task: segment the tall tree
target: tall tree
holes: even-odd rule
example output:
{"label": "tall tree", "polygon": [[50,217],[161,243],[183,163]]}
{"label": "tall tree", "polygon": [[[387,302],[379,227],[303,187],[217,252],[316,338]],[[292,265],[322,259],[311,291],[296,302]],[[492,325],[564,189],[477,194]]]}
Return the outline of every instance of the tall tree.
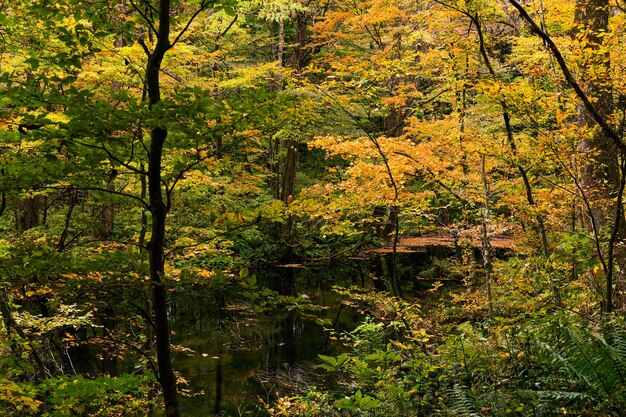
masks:
{"label": "tall tree", "polygon": [[[176,379],[172,365],[171,356],[169,323],[167,312],[167,301],[165,275],[165,256],[164,252],[167,209],[163,193],[162,176],[163,150],[168,133],[167,129],[158,126],[152,128],[150,134],[151,139],[148,155],[148,189],[149,207],[152,219],[151,228],[151,237],[148,246],[150,270],[150,278],[152,283],[157,359],[159,370],[158,380],[163,389],[166,417],[176,417],[180,415],[176,386]],[[149,108],[152,108],[161,101],[161,93],[160,72],[162,63],[166,53],[173,46],[170,39],[171,4],[169,0],[160,0],[158,4],[158,16],[156,32],[157,42],[151,51],[146,44],[145,49],[148,59],[146,70],[146,83],[148,94]],[[154,29],[155,19],[147,19],[147,24]]]}
{"label": "tall tree", "polygon": [[[148,190],[149,210],[151,214],[151,236],[148,245],[150,272],[150,279],[152,283],[154,318],[157,355],[159,373],[158,378],[163,390],[166,417],[178,417],[180,413],[176,385],[176,378],[172,364],[168,315],[167,290],[165,274],[165,255],[166,221],[170,203],[171,188],[164,187],[163,170],[163,153],[168,133],[167,126],[153,126],[150,131],[150,142],[148,150],[147,182]],[[148,13],[143,13],[138,9],[148,26],[148,30],[156,36],[156,42],[151,49],[142,37],[139,40],[147,56],[145,78],[149,110],[153,109],[162,101],[160,76],[164,57],[179,41],[196,17],[215,2],[211,0],[202,0],[192,13],[183,29],[171,40],[172,4],[170,0],[159,0],[157,8],[147,3]]]}
{"label": "tall tree", "polygon": [[[604,42],[605,36],[609,29],[610,4],[608,0],[595,0],[587,1],[577,0],[575,12],[575,24],[572,35],[581,50],[578,79],[584,79],[583,90],[594,104],[596,110],[601,117],[607,120],[615,110],[612,94],[612,86],[610,70],[610,54]],[[588,194],[593,209],[589,216],[593,216],[600,228],[611,224],[615,205],[611,201],[618,191],[620,180],[619,153],[616,145],[603,129],[595,128],[595,122],[589,111],[581,104],[579,108],[579,123],[588,132],[579,145],[584,158],[581,168],[581,182]],[[589,220],[584,222],[589,226]]]}
{"label": "tall tree", "polygon": [[[615,242],[624,224],[622,201],[624,186],[623,160],[626,153],[626,144],[623,137],[623,122],[617,126],[611,115],[614,109],[613,100],[602,84],[609,73],[608,50],[602,46],[608,24],[608,3],[602,0],[589,2],[576,2],[576,20],[583,33],[580,43],[584,51],[589,41],[589,49],[583,56],[592,57],[590,62],[583,61],[582,69],[588,70],[583,79],[589,81],[584,84],[577,79],[555,42],[533,19],[525,8],[517,0],[509,0],[536,34],[543,40],[554,56],[566,80],[582,104],[579,114],[584,122],[589,123],[592,119],[598,126],[598,130],[583,141],[583,150],[592,155],[583,171],[587,182],[586,187],[579,186],[590,220],[589,224],[594,234],[596,251],[605,274],[605,299],[603,311],[612,313],[614,300],[614,273],[616,269],[614,263]],[[599,224],[609,225],[610,235],[604,249],[601,243],[601,232]],[[600,199],[605,203],[610,200],[609,209],[603,208],[600,213],[595,203]],[[593,184],[589,183],[593,177]],[[618,198],[612,202],[614,196]]]}

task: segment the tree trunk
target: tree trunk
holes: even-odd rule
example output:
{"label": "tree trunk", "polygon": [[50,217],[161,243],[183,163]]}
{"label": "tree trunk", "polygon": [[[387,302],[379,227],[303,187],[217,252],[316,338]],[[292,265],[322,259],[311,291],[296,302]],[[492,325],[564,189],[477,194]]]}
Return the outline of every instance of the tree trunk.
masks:
{"label": "tree trunk", "polygon": [[295,38],[294,49],[292,57],[292,65],[299,75],[300,74],[310,58],[310,52],[307,47],[308,39],[306,31],[309,21],[309,17],[305,11],[296,11],[294,24]]}
{"label": "tree trunk", "polygon": [[491,274],[492,270],[491,253],[492,248],[488,236],[487,224],[489,217],[489,196],[490,192],[486,174],[486,158],[484,154],[481,157],[481,173],[483,188],[483,218],[481,224],[481,249],[483,260],[483,265],[485,272],[485,281],[487,296],[489,315],[493,320],[494,315],[491,285]]}
{"label": "tree trunk", "polygon": [[40,225],[40,212],[42,211],[44,203],[44,197],[40,196],[26,198],[20,201],[18,205],[18,210],[16,218],[18,231],[24,231]]}
{"label": "tree trunk", "polygon": [[615,208],[615,217],[612,232],[608,243],[607,256],[606,290],[606,299],[604,311],[607,313],[613,313],[614,295],[613,287],[614,281],[614,274],[616,269],[614,264],[615,246],[620,229],[624,214],[622,206],[623,202],[624,189],[626,184],[626,156],[623,152],[620,156],[620,175],[619,186]]}
{"label": "tree trunk", "polygon": [[283,66],[284,62],[284,19],[280,19],[278,22],[279,27],[278,38],[278,44],[277,59],[279,63],[280,66]]}
{"label": "tree trunk", "polygon": [[282,183],[280,193],[280,199],[285,202],[288,202],[293,196],[295,192],[297,165],[297,150],[296,143],[292,140],[286,140],[284,143],[284,147],[287,153],[284,163],[284,168],[282,174]]}
{"label": "tree trunk", "polygon": [[[591,204],[592,211],[586,215],[594,217],[599,229],[612,224],[615,205],[613,201],[620,184],[619,153],[614,141],[601,129],[594,129],[595,123],[594,119],[583,105],[578,106],[578,123],[593,130],[579,145],[579,151],[583,156],[583,162],[581,166],[581,184]],[[586,42],[586,59],[581,64],[579,79],[584,79],[587,83],[582,87],[587,96],[594,99],[594,105],[600,116],[606,120],[611,112],[612,97],[609,77],[610,65],[608,51],[602,47],[603,38],[600,33],[608,31],[609,9],[609,0],[577,0],[575,18],[578,30],[572,36]],[[590,67],[600,68],[600,76],[594,76]],[[589,219],[583,219],[585,226],[589,228]]]}
{"label": "tree trunk", "polygon": [[[274,197],[289,205],[295,195],[298,156],[297,151],[297,142],[289,138],[285,139],[277,137],[270,139],[270,150],[269,154],[271,175],[270,182],[270,188]],[[301,72],[301,60],[305,44],[304,38],[305,32],[306,19],[303,14],[296,14],[296,43],[294,49],[294,59],[291,63],[295,66],[296,71]],[[272,237],[291,243],[294,236],[294,219],[290,216],[271,230]],[[277,58],[281,67],[286,64],[285,55],[285,20],[281,18],[278,22],[278,35]],[[282,257],[289,258],[292,254],[291,245],[287,245]],[[281,149],[285,150],[286,154],[284,158],[280,157]]]}
{"label": "tree trunk", "polygon": [[[591,229],[591,219],[595,221],[597,229],[601,234],[595,238],[603,240],[603,230],[612,229],[607,245],[606,254],[606,290],[603,311],[609,313],[613,310],[613,291],[615,264],[615,242],[626,234],[622,201],[623,185],[619,159],[620,151],[612,139],[601,129],[595,127],[595,120],[583,105],[578,105],[578,123],[592,130],[581,143],[578,150],[582,158],[580,172],[582,189],[587,195],[590,210],[581,217],[584,228]],[[585,42],[585,54],[580,68],[581,74],[580,78],[586,81],[583,90],[589,97],[594,99],[595,108],[601,117],[607,120],[613,110],[610,74],[610,58],[608,50],[603,45],[603,34],[608,31],[609,11],[609,0],[577,0],[575,16],[578,31],[571,35]]]}
{"label": "tree trunk", "polygon": [[77,190],[73,189],[69,189],[69,206],[65,217],[64,228],[60,236],[59,241],[57,245],[57,251],[61,252],[66,249],[67,239],[68,235],[73,211],[77,204],[78,200]]}
{"label": "tree trunk", "polygon": [[[269,157],[270,161],[270,176],[269,183],[271,192],[273,197],[282,201],[286,204],[290,203],[294,197],[296,184],[298,155],[297,152],[297,142],[289,139],[285,140],[273,137],[270,141]],[[274,238],[283,240],[289,242],[293,239],[294,221],[293,217],[289,217],[282,223],[277,224],[270,231]],[[286,258],[292,256],[289,249],[282,255]],[[287,154],[283,157],[279,156],[281,147]]]}
{"label": "tree trunk", "polygon": [[[160,126],[151,129],[151,141],[149,150],[148,173],[148,193],[150,210],[152,217],[151,236],[148,248],[154,312],[157,358],[159,372],[158,379],[163,391],[166,417],[180,417],[176,385],[176,379],[171,360],[170,336],[169,323],[167,311],[167,297],[164,266],[165,262],[164,248],[165,244],[165,231],[167,212],[167,207],[164,198],[162,186],[162,162],[163,150],[168,131]],[[164,56],[171,46],[169,39],[170,31],[170,0],[160,0],[159,11],[159,22],[156,46],[149,57],[146,70],[146,81],[148,93],[149,106],[152,107],[161,100],[159,74]]]}
{"label": "tree trunk", "polygon": [[[112,203],[105,203],[101,215],[101,223],[97,226],[98,238],[104,240],[108,240],[112,238],[113,234],[116,206]],[[105,188],[109,191],[115,191],[115,179],[117,175],[117,171],[113,169],[106,175],[105,182]]]}

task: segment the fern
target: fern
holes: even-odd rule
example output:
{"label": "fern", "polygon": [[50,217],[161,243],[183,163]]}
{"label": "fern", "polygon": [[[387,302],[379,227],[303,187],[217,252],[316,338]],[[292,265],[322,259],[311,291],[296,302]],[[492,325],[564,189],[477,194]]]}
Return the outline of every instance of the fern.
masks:
{"label": "fern", "polygon": [[615,322],[603,328],[599,331],[592,328],[572,325],[559,325],[553,333],[533,339],[539,361],[534,368],[538,373],[521,375],[516,379],[511,375],[506,384],[501,381],[484,381],[484,385],[468,387],[458,384],[449,390],[446,401],[448,415],[469,417],[482,416],[553,416],[566,410],[570,415],[586,415],[623,416],[626,409],[626,331]]}
{"label": "fern", "polygon": [[448,393],[448,400],[450,404],[450,409],[451,415],[461,417],[482,417],[477,400],[471,395],[467,387],[460,384],[455,384],[453,388]]}
{"label": "fern", "polygon": [[619,363],[616,365],[618,373],[619,371],[622,386],[626,387],[626,365],[626,330],[619,328],[617,322],[612,322],[614,323],[605,329],[605,334],[604,336],[606,344],[612,348],[615,356],[615,361]]}
{"label": "fern", "polygon": [[622,329],[617,328],[617,324],[609,327],[605,330],[605,337],[607,341],[614,349],[621,358],[626,358],[626,332]]}
{"label": "fern", "polygon": [[[604,328],[603,333],[597,333],[591,329],[580,329],[573,326],[561,327],[557,343],[549,344],[537,342],[539,348],[549,359],[553,367],[567,377],[567,381],[554,382],[555,388],[532,392],[538,404],[543,404],[547,410],[558,405],[576,407],[584,409],[589,407],[608,410],[621,409],[626,405],[626,332],[615,325]],[[531,395],[527,390],[524,395]]]}

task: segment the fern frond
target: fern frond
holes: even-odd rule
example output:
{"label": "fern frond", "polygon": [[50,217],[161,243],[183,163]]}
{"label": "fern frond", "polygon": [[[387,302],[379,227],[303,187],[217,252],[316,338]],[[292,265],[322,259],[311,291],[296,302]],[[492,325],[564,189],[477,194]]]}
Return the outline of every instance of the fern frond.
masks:
{"label": "fern frond", "polygon": [[537,342],[540,351],[546,354],[553,366],[568,377],[569,386],[565,386],[561,389],[534,391],[537,401],[548,403],[600,407],[613,407],[617,404],[624,404],[626,400],[624,394],[626,390],[626,332],[616,326],[609,326],[599,333],[589,328],[578,328],[573,326],[561,327],[557,340],[558,344],[553,345]]}
{"label": "fern frond", "polygon": [[451,411],[453,416],[464,417],[482,417],[477,401],[470,393],[468,388],[460,384],[455,384],[453,388],[449,391],[448,396]]}

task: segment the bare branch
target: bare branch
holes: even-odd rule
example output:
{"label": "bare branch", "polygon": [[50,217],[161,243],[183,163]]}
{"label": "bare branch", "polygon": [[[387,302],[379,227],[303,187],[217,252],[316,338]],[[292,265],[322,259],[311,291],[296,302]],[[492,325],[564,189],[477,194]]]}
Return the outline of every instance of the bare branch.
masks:
{"label": "bare branch", "polygon": [[161,72],[178,82],[183,83],[186,81],[182,78],[164,69],[161,69]]}
{"label": "bare branch", "polygon": [[189,19],[184,27],[178,34],[175,38],[173,42],[168,46],[171,48],[175,46],[175,45],[187,31],[197,16],[209,7],[209,5],[214,4],[214,0],[208,1],[203,1],[200,6]]}
{"label": "bare branch", "polygon": [[[138,42],[144,51],[147,57],[150,58],[152,54],[143,37],[139,37],[141,38],[138,38]],[[144,82],[145,84],[145,81]]]}
{"label": "bare branch", "polygon": [[233,19],[230,23],[226,28],[226,29],[216,36],[215,40],[216,42],[221,38],[227,34],[238,19],[239,15],[240,14],[236,14]]}
{"label": "bare branch", "polygon": [[117,195],[129,198],[137,201],[141,203],[145,208],[150,209],[149,204],[139,197],[131,194],[125,193],[121,191],[109,190],[105,188],[97,187],[85,187],[72,185],[67,187],[59,186],[42,186],[20,187],[10,187],[5,190],[23,190],[27,189],[34,190],[50,189],[55,190],[66,190],[70,187],[76,190],[95,191],[99,191],[110,194]]}
{"label": "bare branch", "polygon": [[[152,20],[137,6],[134,0],[129,0],[129,1],[134,10],[137,11],[148,25],[150,29],[155,35],[158,33],[156,29],[153,24]],[[157,12],[155,11],[157,10],[148,3],[146,3],[148,7],[150,7],[153,11]]]}
{"label": "bare branch", "polygon": [[129,164],[130,161],[126,162],[120,159],[110,152],[105,146],[102,141],[102,146],[94,145],[74,140],[74,142],[80,145],[91,149],[95,149],[104,151],[107,155],[110,158],[132,172],[142,175],[146,175],[146,172],[135,167]]}

